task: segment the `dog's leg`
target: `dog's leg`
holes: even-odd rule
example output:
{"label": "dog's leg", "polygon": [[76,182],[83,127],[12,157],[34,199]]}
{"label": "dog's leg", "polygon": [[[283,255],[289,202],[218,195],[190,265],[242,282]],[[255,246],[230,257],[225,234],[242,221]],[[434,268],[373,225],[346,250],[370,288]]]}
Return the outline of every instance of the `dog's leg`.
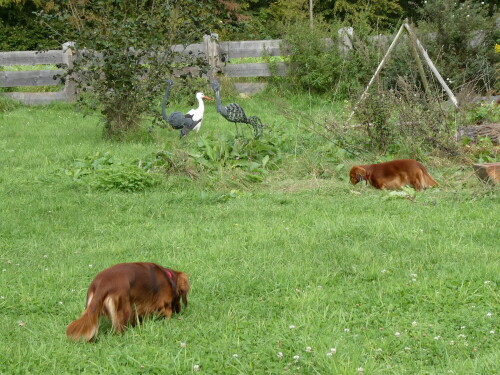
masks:
{"label": "dog's leg", "polygon": [[113,330],[118,333],[123,332],[130,318],[131,309],[129,304],[123,303],[123,297],[115,296],[109,296],[105,299],[104,304],[110,318],[111,318]]}
{"label": "dog's leg", "polygon": [[166,302],[160,312],[166,319],[169,319],[171,316],[173,311],[172,308],[172,303],[170,302]]}
{"label": "dog's leg", "polygon": [[415,176],[414,181],[412,184],[415,190],[418,191],[422,190],[422,189],[426,188],[425,180],[424,179],[424,175],[421,169],[418,169]]}

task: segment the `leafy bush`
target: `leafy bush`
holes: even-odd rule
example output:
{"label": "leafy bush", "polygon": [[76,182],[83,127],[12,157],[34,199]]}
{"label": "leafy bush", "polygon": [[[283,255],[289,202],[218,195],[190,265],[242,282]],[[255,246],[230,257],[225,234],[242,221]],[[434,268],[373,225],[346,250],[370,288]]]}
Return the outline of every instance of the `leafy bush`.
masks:
{"label": "leafy bush", "polygon": [[160,170],[167,174],[174,173],[182,173],[194,179],[204,173],[214,176],[221,172],[228,173],[238,171],[239,176],[249,182],[261,182],[271,168],[275,168],[281,160],[281,150],[278,141],[274,138],[268,138],[264,137],[246,140],[239,138],[222,136],[218,138],[210,137],[201,137],[193,144],[182,149],[172,148],[168,150],[157,152],[141,160],[140,165],[145,169]]}
{"label": "leafy bush", "polygon": [[148,172],[150,167],[143,168],[135,162],[132,164],[125,164],[116,160],[110,153],[96,153],[95,155],[75,160],[70,168],[62,170],[63,174],[69,177],[74,181],[79,181],[93,188],[101,190],[110,190],[115,189],[127,192],[141,191],[147,188],[159,184],[159,179],[153,174]]}
{"label": "leafy bush", "polygon": [[500,84],[496,78],[496,65],[500,60],[500,54],[495,54],[495,45],[500,37],[500,30],[496,23],[499,15],[496,9],[489,16],[489,5],[475,0],[458,1],[454,0],[427,0],[419,9],[419,16],[423,19],[419,24],[420,37],[423,41],[431,56],[436,60],[439,70],[452,89],[456,90],[466,83],[474,82],[478,90],[484,92],[491,89],[500,91]]}

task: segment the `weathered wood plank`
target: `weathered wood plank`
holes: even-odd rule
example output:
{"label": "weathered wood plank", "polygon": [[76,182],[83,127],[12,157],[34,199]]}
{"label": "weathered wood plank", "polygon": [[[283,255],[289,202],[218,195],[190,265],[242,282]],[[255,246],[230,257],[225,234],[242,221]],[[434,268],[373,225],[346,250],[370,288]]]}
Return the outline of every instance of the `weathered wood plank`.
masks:
{"label": "weathered wood plank", "polygon": [[282,76],[286,75],[287,67],[287,63],[277,63],[276,65],[277,71],[274,75],[267,63],[245,63],[243,64],[229,64],[224,67],[224,75],[231,77],[262,77],[271,76],[275,75]]}
{"label": "weathered wood plank", "polygon": [[246,57],[261,57],[265,51],[268,56],[276,56],[287,55],[286,51],[282,51],[281,44],[283,40],[269,40],[247,41],[236,41],[220,42],[220,49],[221,53],[226,55],[228,59]]}
{"label": "weathered wood plank", "polygon": [[54,101],[66,101],[66,95],[63,90],[58,92],[40,92],[36,93],[22,92],[4,93],[0,94],[22,102],[23,104],[28,105],[43,104],[47,104]]}
{"label": "weathered wood plank", "polygon": [[62,57],[63,55],[62,50],[50,50],[42,52],[32,51],[27,51],[5,52],[0,52],[0,66],[19,65],[29,65],[52,64],[61,64],[63,61]]}
{"label": "weathered wood plank", "polygon": [[35,70],[33,71],[0,71],[0,87],[34,86],[49,86],[61,84],[61,79],[55,76],[58,74],[64,74],[65,70]]}

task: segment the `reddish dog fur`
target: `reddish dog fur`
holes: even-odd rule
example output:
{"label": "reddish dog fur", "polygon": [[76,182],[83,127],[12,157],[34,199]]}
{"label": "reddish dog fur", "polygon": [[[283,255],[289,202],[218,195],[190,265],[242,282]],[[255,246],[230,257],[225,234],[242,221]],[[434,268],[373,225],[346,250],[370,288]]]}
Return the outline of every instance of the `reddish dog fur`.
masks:
{"label": "reddish dog fur", "polygon": [[409,185],[418,191],[433,186],[440,186],[429,174],[424,166],[418,161],[411,159],[402,159],[382,163],[366,165],[357,165],[352,167],[350,171],[350,182],[354,185],[363,180],[378,189],[399,189],[405,185]]}
{"label": "reddish dog fur", "polygon": [[67,328],[66,333],[69,338],[76,341],[83,339],[90,342],[97,334],[100,316],[104,315],[110,318],[114,332],[123,332],[128,324],[135,325],[137,318],[140,320],[149,315],[155,314],[169,319],[173,312],[178,313],[181,308],[180,299],[187,307],[187,294],[190,288],[187,275],[181,272],[168,269],[153,263],[136,262],[138,263],[123,263],[115,265],[102,271],[94,278],[87,292],[86,307],[80,318],[72,322]]}

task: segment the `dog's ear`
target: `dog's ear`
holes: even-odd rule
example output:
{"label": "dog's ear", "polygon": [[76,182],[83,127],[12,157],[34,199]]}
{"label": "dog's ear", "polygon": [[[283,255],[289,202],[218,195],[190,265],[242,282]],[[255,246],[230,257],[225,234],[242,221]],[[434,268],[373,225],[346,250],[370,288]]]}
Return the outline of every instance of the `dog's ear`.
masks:
{"label": "dog's ear", "polygon": [[360,181],[364,180],[366,177],[366,170],[360,166],[353,166],[350,171],[350,180],[353,185],[357,184]]}
{"label": "dog's ear", "polygon": [[190,290],[190,286],[187,274],[181,272],[178,274],[177,283],[177,292],[179,296],[181,296],[183,303],[186,307],[188,303],[187,300],[187,294]]}

